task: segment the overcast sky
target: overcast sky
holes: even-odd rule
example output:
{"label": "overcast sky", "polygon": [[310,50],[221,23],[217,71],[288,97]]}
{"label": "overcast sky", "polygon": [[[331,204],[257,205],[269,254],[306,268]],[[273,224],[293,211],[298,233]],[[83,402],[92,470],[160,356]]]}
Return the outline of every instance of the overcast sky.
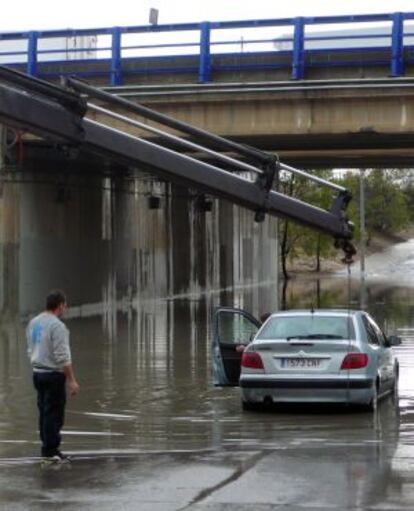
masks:
{"label": "overcast sky", "polygon": [[159,9],[159,23],[169,23],[214,20],[276,18],[299,16],[370,13],[385,13],[399,11],[414,12],[414,0],[344,0],[340,1],[330,0],[139,0],[135,1],[127,0],[106,1],[102,0],[20,0],[6,4],[7,8],[2,9],[0,20],[0,32],[10,31],[67,28],[81,28],[138,25],[147,24],[150,6]]}

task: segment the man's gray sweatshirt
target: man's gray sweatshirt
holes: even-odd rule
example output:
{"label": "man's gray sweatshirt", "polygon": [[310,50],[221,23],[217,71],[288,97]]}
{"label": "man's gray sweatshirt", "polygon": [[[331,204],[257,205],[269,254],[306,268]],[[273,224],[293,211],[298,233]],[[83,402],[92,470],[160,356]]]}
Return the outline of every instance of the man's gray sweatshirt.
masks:
{"label": "man's gray sweatshirt", "polygon": [[69,342],[69,331],[62,321],[58,317],[51,313],[47,312],[43,312],[29,322],[26,332],[28,347],[28,354],[34,371],[57,371],[62,372],[64,366],[71,363],[71,354]]}

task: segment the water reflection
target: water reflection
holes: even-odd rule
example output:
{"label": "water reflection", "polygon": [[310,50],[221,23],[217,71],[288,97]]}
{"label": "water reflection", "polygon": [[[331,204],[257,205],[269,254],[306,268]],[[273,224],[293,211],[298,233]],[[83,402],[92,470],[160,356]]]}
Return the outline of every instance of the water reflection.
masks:
{"label": "water reflection", "polygon": [[[330,481],[335,488],[337,501],[344,506],[358,506],[362,509],[372,503],[392,500],[407,472],[408,460],[413,453],[414,411],[414,356],[413,293],[411,288],[398,288],[387,283],[367,282],[367,308],[388,331],[403,334],[407,342],[398,348],[401,366],[400,402],[383,401],[374,415],[354,409],[312,408],[278,408],[262,413],[242,413],[238,388],[214,388],[211,383],[210,360],[211,315],[215,305],[256,304],[255,315],[261,312],[254,298],[260,290],[247,287],[215,293],[203,293],[197,300],[194,295],[166,300],[152,299],[128,300],[117,312],[104,307],[105,314],[66,318],[72,340],[73,354],[82,388],[81,395],[69,401],[64,436],[64,449],[81,456],[112,456],[191,451],[211,460],[225,460],[260,450],[265,458],[257,470],[274,478],[275,465],[279,474],[275,488],[285,480],[303,480],[303,488],[320,488],[320,492],[313,492],[315,506],[325,504],[320,481]],[[0,417],[0,468],[15,463],[23,456],[28,460],[38,452],[35,403],[25,351],[24,322],[3,320],[0,332],[0,405],[3,411]],[[287,306],[292,307],[344,307],[349,299],[343,278],[328,278],[318,282],[310,279],[291,281],[286,293]],[[358,300],[358,281],[351,285],[351,300],[354,305]],[[264,295],[271,296],[274,292],[274,284],[270,282]],[[289,486],[288,494],[297,495],[298,487]],[[234,495],[241,499],[245,492],[241,487]],[[272,490],[276,503],[279,496]],[[7,482],[5,473],[0,479]]]}
{"label": "water reflection", "polygon": [[[333,415],[325,413],[318,414],[296,415],[296,424],[292,424],[290,415],[273,414],[273,424],[265,422],[257,425],[259,438],[268,437],[268,442],[261,445],[267,452],[256,469],[248,472],[244,478],[216,493],[211,500],[215,503],[231,502],[235,505],[253,501],[257,504],[269,504],[289,507],[294,502],[305,502],[308,508],[368,509],[381,502],[385,508],[396,509],[393,504],[401,502],[401,476],[395,468],[395,456],[398,446],[398,422],[392,402],[383,402],[376,416],[371,416],[340,413]],[[248,492],[254,492],[254,500],[249,500]]]}
{"label": "water reflection", "polygon": [[[231,304],[243,293],[239,288],[233,298],[228,290],[222,295],[206,295],[200,299],[144,300],[133,302],[122,312],[110,313],[111,321],[107,315],[66,319],[71,332],[74,359],[82,386],[82,394],[69,402],[65,438],[66,448],[70,450],[209,448],[213,445],[236,443],[249,446],[274,442],[281,432],[295,436],[298,417],[287,415],[279,416],[276,424],[272,415],[255,416],[241,413],[237,389],[216,389],[211,386],[210,358],[211,316],[214,305]],[[26,359],[23,323],[3,323],[0,347],[0,404],[5,411],[0,420],[0,456],[13,452],[28,455],[34,455],[36,412],[29,370]],[[414,326],[409,290],[376,283],[368,288],[368,308],[389,331]],[[327,279],[318,283],[308,280],[300,282],[292,281],[286,296],[290,307],[310,307],[316,295],[320,306],[343,306],[347,299],[342,280]],[[362,415],[346,416],[337,419],[331,415],[325,425],[318,416],[300,417],[301,437],[307,439],[307,423],[311,432],[309,438],[340,427],[348,432],[354,429],[359,439],[362,432],[370,437],[372,431],[365,428],[371,417]],[[257,291],[246,288],[244,303],[251,303],[249,296]],[[352,288],[353,300],[358,291],[355,282]]]}

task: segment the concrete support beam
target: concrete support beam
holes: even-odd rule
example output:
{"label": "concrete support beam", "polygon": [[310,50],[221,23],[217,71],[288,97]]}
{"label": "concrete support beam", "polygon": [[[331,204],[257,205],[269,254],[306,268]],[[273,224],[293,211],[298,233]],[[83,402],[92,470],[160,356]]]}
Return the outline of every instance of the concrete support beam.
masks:
{"label": "concrete support beam", "polygon": [[[159,89],[156,95],[139,94],[137,101],[168,115],[214,133],[270,151],[275,151],[285,160],[294,161],[311,167],[319,162],[324,166],[337,165],[340,158],[340,165],[383,165],[390,164],[411,165],[414,142],[414,87],[407,84],[393,86],[388,84],[369,87],[327,88],[304,90],[260,90],[248,91],[241,87],[237,94],[232,90],[223,91],[219,89],[202,92],[165,90],[165,94]],[[148,133],[132,128],[126,128],[132,133],[148,138]],[[102,120],[98,114],[90,113],[91,119]],[[111,120],[112,125],[126,129],[124,125]],[[127,99],[134,99],[131,93]]]}
{"label": "concrete support beam", "polygon": [[206,94],[200,97],[177,97],[170,91],[168,97],[148,100],[146,104],[164,113],[222,135],[237,137],[254,135],[344,134],[352,132],[359,133],[414,133],[414,88],[402,89],[398,88],[392,89],[375,89],[365,90],[329,91],[273,92],[251,93],[242,91],[238,94]]}

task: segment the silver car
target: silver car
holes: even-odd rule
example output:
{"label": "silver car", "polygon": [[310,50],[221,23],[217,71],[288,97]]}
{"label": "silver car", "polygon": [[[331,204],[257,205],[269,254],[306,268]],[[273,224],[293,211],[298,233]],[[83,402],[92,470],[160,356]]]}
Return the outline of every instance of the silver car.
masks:
{"label": "silver car", "polygon": [[285,311],[272,314],[263,324],[243,310],[221,307],[215,311],[213,326],[213,372],[215,385],[240,385],[243,409],[252,409],[263,403],[298,402],[316,402],[360,404],[371,410],[375,409],[380,398],[397,390],[399,365],[391,347],[402,343],[398,336],[386,336],[368,313],[354,310],[299,310]]}

